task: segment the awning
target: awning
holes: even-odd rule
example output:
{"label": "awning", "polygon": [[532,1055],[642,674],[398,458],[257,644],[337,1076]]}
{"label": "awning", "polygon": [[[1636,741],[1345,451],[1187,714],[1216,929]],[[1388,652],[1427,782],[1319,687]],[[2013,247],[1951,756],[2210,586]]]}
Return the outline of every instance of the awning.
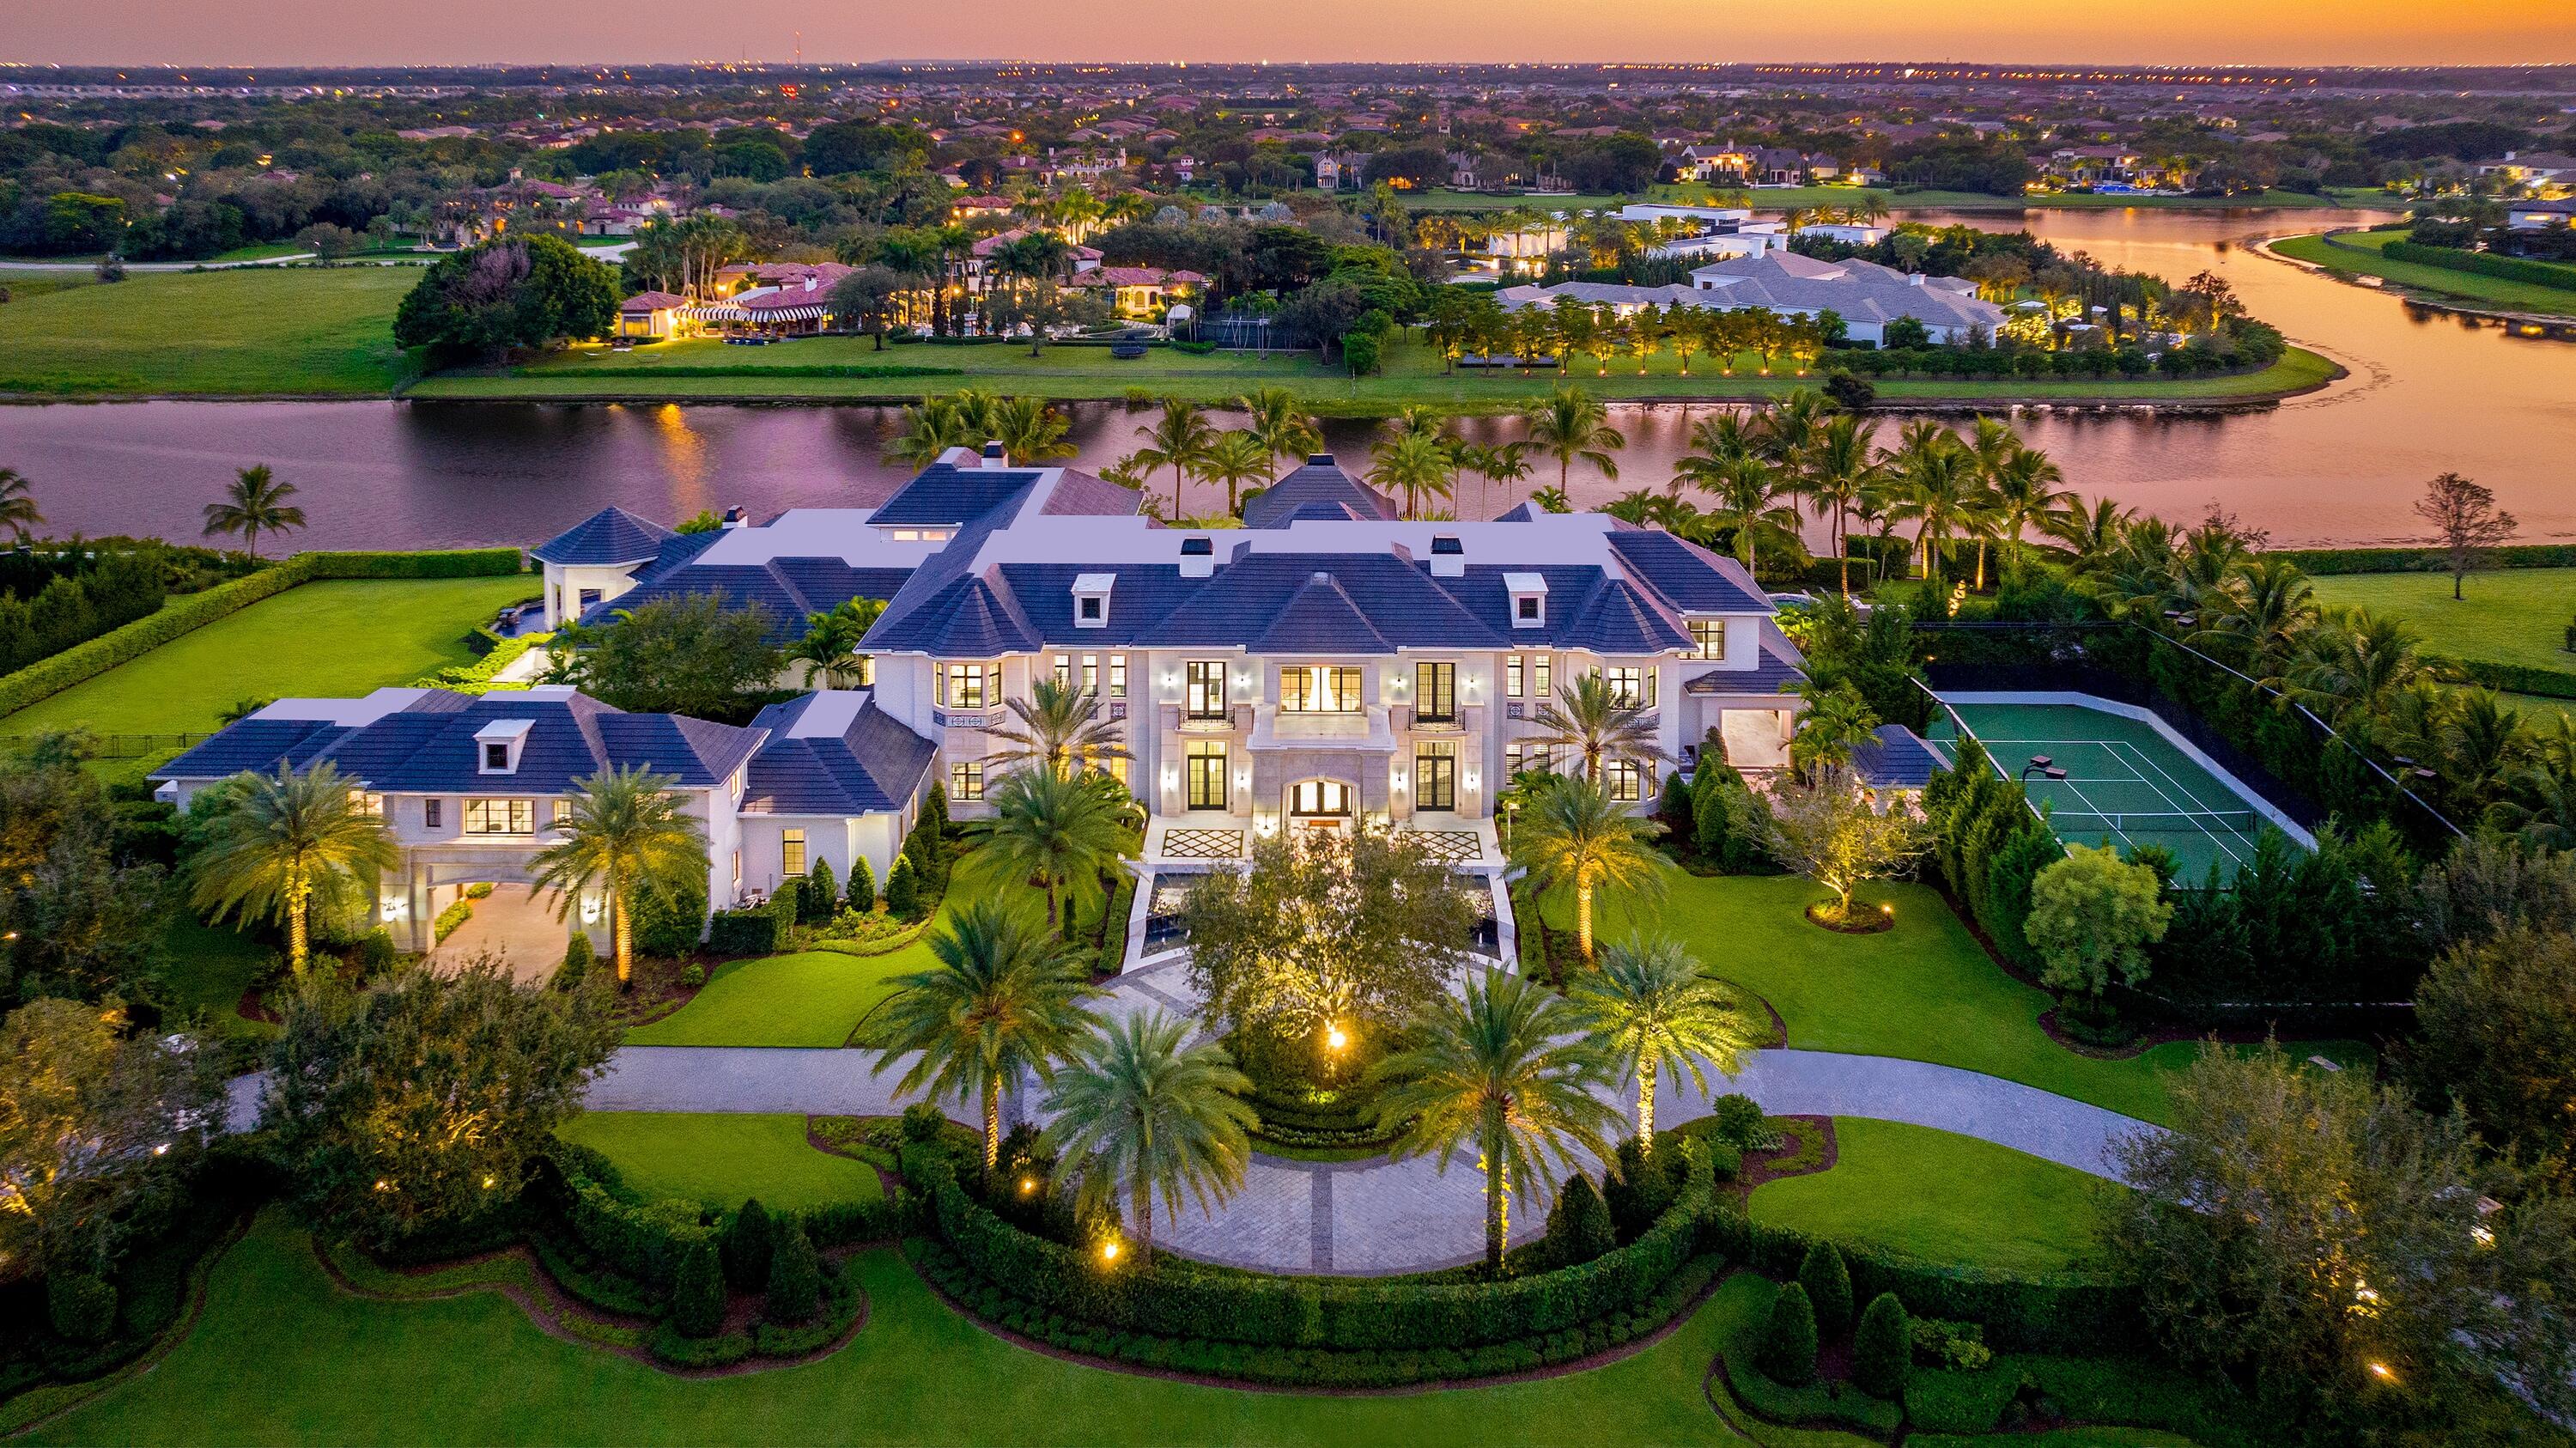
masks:
{"label": "awning", "polygon": [[755,321],[798,321],[818,319],[826,315],[828,309],[822,304],[804,304],[784,307],[742,308],[732,309],[736,316]]}

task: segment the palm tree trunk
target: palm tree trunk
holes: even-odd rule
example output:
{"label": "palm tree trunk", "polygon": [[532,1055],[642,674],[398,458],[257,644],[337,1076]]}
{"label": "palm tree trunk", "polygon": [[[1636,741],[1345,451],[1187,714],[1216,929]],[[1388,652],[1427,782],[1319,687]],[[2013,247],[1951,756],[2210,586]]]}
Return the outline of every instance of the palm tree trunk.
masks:
{"label": "palm tree trunk", "polygon": [[631,920],[623,892],[612,890],[609,900],[616,976],[621,990],[632,989],[632,935]]}
{"label": "palm tree trunk", "polygon": [[306,969],[308,960],[308,937],[307,914],[311,890],[299,872],[290,882],[286,893],[289,939],[289,964],[292,975],[301,976]]}
{"label": "palm tree trunk", "polygon": [[1500,1150],[1501,1143],[1497,1136],[1485,1142],[1486,1188],[1486,1256],[1489,1272],[1499,1278],[1502,1273],[1508,1226],[1504,1176]]}
{"label": "palm tree trunk", "polygon": [[984,1167],[988,1174],[998,1166],[998,1148],[1001,1134],[999,1125],[1001,1081],[998,1075],[992,1075],[986,1082],[983,1105],[984,1133]]}
{"label": "palm tree trunk", "polygon": [[1150,1263],[1152,1250],[1152,1213],[1150,1184],[1140,1175],[1132,1190],[1133,1211],[1137,1222],[1140,1265]]}
{"label": "palm tree trunk", "polygon": [[1846,511],[1838,501],[1836,508],[1835,534],[1840,576],[1840,593],[1847,600],[1850,595],[1848,561],[1848,532]]}
{"label": "palm tree trunk", "polygon": [[1593,885],[1587,881],[1576,884],[1576,926],[1578,953],[1584,965],[1588,967],[1593,964]]}
{"label": "palm tree trunk", "polygon": [[1650,1156],[1653,1149],[1655,1129],[1655,1096],[1657,1068],[1653,1059],[1641,1056],[1638,1067],[1640,1086],[1637,1115],[1639,1144],[1641,1156]]}
{"label": "palm tree trunk", "polygon": [[1049,930],[1061,934],[1058,930],[1058,909],[1057,882],[1053,874],[1049,873],[1046,877],[1046,922]]}

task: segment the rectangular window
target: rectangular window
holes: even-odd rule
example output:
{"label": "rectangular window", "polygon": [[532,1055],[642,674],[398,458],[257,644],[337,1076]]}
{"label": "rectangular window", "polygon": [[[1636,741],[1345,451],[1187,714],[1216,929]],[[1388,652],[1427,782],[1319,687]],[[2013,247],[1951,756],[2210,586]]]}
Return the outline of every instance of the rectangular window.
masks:
{"label": "rectangular window", "polygon": [[534,831],[534,800],[525,799],[470,798],[465,801],[464,832],[476,835],[532,835]]}
{"label": "rectangular window", "polygon": [[569,799],[558,798],[552,801],[551,823],[554,828],[562,828],[568,826],[572,813],[572,805]]}
{"label": "rectangular window", "polygon": [[942,677],[939,703],[961,710],[981,710],[998,699],[1000,684],[999,664],[949,663]]}
{"label": "rectangular window", "polygon": [[1452,811],[1456,809],[1457,753],[1452,745],[1431,745],[1417,753],[1415,762],[1416,808],[1421,811]]}
{"label": "rectangular window", "polygon": [[1547,654],[1533,654],[1531,658],[1531,698],[1543,700],[1551,697],[1553,692],[1551,681],[1551,659]]}
{"label": "rectangular window", "polygon": [[484,743],[484,771],[489,772],[506,772],[509,768],[509,745],[505,742],[493,741]]}
{"label": "rectangular window", "polygon": [[1526,677],[1525,656],[1517,654],[1507,656],[1505,663],[1505,696],[1511,698],[1525,698]]}
{"label": "rectangular window", "polygon": [[1690,621],[1689,626],[1700,657],[1707,659],[1723,659],[1726,651],[1725,622],[1721,619],[1695,619]]}
{"label": "rectangular window", "polygon": [[1282,668],[1281,673],[1281,709],[1288,712],[1357,713],[1362,711],[1363,670],[1356,666],[1305,666]]}
{"label": "rectangular window", "polygon": [[800,828],[782,830],[781,847],[781,865],[783,874],[790,877],[798,877],[807,874],[807,861],[805,831]]}
{"label": "rectangular window", "polygon": [[1115,699],[1125,699],[1127,691],[1127,656],[1123,654],[1109,655],[1108,668],[1108,697]]}
{"label": "rectangular window", "polygon": [[1637,760],[1624,758],[1604,760],[1604,773],[1611,799],[1620,802],[1638,802],[1644,799],[1651,784],[1651,772]]}
{"label": "rectangular window", "polygon": [[1453,723],[1456,719],[1455,694],[1455,664],[1448,662],[1425,662],[1417,664],[1415,672],[1416,722]]}
{"label": "rectangular window", "polygon": [[1100,656],[1096,654],[1085,654],[1078,656],[1059,654],[1052,657],[1055,682],[1060,689],[1078,687],[1083,696],[1097,696],[1099,692],[1100,672]]}
{"label": "rectangular window", "polygon": [[1186,666],[1186,709],[1188,719],[1199,721],[1219,721],[1228,718],[1225,662],[1217,660],[1190,661]]}
{"label": "rectangular window", "polygon": [[984,766],[980,760],[960,760],[952,762],[949,795],[953,800],[968,801],[981,800],[984,796]]}
{"label": "rectangular window", "polygon": [[424,826],[433,829],[443,827],[443,802],[440,798],[432,797],[424,800]]}
{"label": "rectangular window", "polygon": [[1631,666],[1613,666],[1603,672],[1612,702],[1623,707],[1640,708],[1653,706],[1655,702],[1655,675],[1654,670]]}
{"label": "rectangular window", "polygon": [[1227,752],[1223,741],[1192,741],[1187,747],[1187,808],[1221,810],[1228,805]]}

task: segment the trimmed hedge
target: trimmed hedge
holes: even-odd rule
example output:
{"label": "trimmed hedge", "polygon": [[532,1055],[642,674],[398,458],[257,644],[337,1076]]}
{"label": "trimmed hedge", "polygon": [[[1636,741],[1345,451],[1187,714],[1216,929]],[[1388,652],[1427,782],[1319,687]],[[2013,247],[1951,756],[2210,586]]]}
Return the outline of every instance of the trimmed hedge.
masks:
{"label": "trimmed hedge", "polygon": [[757,909],[718,911],[710,918],[706,946],[711,954],[727,957],[778,955],[790,946],[790,923],[778,912],[764,907]]}
{"label": "trimmed hedge", "polygon": [[1472,1348],[1546,1338],[1621,1312],[1633,1313],[1704,1249],[1707,1227],[1716,1217],[1714,1187],[1697,1156],[1682,1199],[1636,1242],[1587,1263],[1500,1282],[1442,1283],[1296,1278],[1210,1272],[1173,1261],[1103,1270],[1090,1255],[1014,1228],[976,1202],[960,1186],[947,1153],[915,1144],[902,1151],[903,1175],[925,1193],[931,1224],[972,1273],[1040,1313],[1063,1318],[1104,1339],[1130,1333],[1262,1348],[1370,1352]]}
{"label": "trimmed hedge", "polygon": [[2435,655],[2424,655],[2427,661],[2458,672],[2473,682],[2488,688],[2509,692],[2558,698],[2576,699],[2576,672],[2572,672],[2485,660],[2458,659]]}
{"label": "trimmed hedge", "polygon": [[514,548],[411,553],[381,552],[306,552],[259,572],[172,600],[155,612],[0,678],[0,716],[8,715],[137,658],[177,638],[305,582],[326,579],[446,578],[511,575],[522,571],[521,554]]}
{"label": "trimmed hedge", "polygon": [[[657,1293],[668,1293],[687,1252],[719,1231],[697,1204],[674,1201],[645,1202],[626,1186],[616,1169],[600,1152],[559,1141],[551,1149],[551,1159],[561,1177],[566,1198],[563,1216],[577,1246],[591,1255],[598,1264]],[[917,1197],[897,1190],[875,1200],[824,1205],[791,1216],[817,1249],[897,1238],[923,1225]]]}
{"label": "trimmed hedge", "polygon": [[[2311,576],[2404,572],[2449,572],[2450,564],[2447,551],[2436,548],[2337,548],[2280,550],[2264,553],[2262,557],[2290,562]],[[2524,544],[2499,546],[2481,551],[2484,566],[2503,569],[2576,567],[2576,544]]]}
{"label": "trimmed hedge", "polygon": [[2210,1448],[2251,1448],[2265,1440],[2260,1418],[2242,1398],[2220,1384],[2145,1360],[2073,1358],[2053,1355],[2000,1356],[1983,1369],[1915,1371],[1905,1394],[1908,1425],[1918,1434],[1984,1435],[2002,1428],[2006,1411],[2017,1398],[2042,1395],[2066,1419],[2176,1432]]}
{"label": "trimmed hedge", "polygon": [[2576,271],[2531,260],[2406,241],[2390,241],[2381,250],[2381,254],[2390,259],[2499,278],[2556,289],[2576,291]]}
{"label": "trimmed hedge", "polygon": [[[2133,1294],[2109,1281],[2070,1274],[2018,1277],[1926,1262],[1861,1243],[1837,1240],[1857,1299],[1866,1300],[1892,1292],[1913,1316],[1984,1323],[1988,1342],[2003,1350],[2105,1352],[2133,1348],[2140,1336],[2139,1308]],[[1777,1280],[1792,1279],[1819,1238],[1792,1228],[1756,1223],[1735,1210],[1713,1213],[1702,1235],[1705,1243],[1737,1263]]]}

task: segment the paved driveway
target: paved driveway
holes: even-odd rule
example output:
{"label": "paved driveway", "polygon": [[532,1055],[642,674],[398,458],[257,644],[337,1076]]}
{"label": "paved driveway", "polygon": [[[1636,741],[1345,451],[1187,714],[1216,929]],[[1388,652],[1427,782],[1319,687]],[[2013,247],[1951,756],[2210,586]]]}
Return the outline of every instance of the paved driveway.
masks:
{"label": "paved driveway", "polygon": [[501,884],[489,896],[475,902],[472,916],[427,956],[432,965],[453,965],[487,952],[500,957],[518,980],[540,982],[550,979],[563,958],[569,938],[567,925],[556,917],[551,892],[541,893],[526,885]]}

